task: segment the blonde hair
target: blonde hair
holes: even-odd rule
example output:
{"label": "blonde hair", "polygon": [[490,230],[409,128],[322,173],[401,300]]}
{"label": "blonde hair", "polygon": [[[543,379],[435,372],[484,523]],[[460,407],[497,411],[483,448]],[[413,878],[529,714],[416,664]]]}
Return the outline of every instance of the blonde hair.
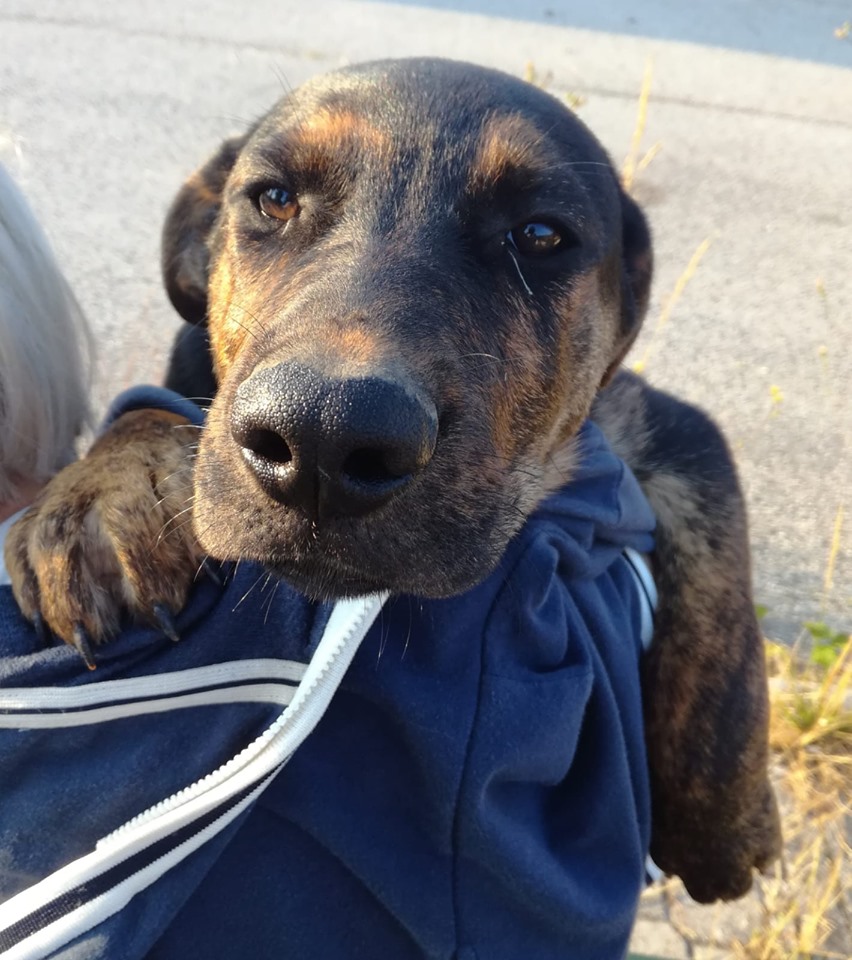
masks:
{"label": "blonde hair", "polygon": [[89,399],[92,349],[91,335],[80,308],[58,266],[46,238],[20,191],[4,168],[0,164],[0,503],[13,501],[20,493],[20,486],[46,480],[73,459],[75,440],[90,421]]}

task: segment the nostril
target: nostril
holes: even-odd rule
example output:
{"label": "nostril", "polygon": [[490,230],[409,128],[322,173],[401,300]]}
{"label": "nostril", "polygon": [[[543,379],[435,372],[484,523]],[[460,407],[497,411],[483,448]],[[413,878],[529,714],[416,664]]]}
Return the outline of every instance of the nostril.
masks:
{"label": "nostril", "polygon": [[395,469],[387,452],[377,449],[357,449],[349,454],[345,459],[342,466],[342,473],[346,479],[355,484],[367,486],[384,486],[404,479],[409,475],[410,471],[406,469]]}
{"label": "nostril", "polygon": [[292,452],[286,440],[275,431],[264,429],[253,429],[248,431],[242,441],[242,446],[259,457],[269,462],[283,465],[293,461]]}

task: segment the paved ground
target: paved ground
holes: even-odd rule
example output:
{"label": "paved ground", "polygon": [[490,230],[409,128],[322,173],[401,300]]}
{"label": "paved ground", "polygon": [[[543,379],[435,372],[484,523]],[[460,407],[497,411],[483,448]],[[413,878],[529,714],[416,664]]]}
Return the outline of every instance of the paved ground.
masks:
{"label": "paved ground", "polygon": [[[28,189],[98,332],[101,346],[101,399],[127,383],[160,377],[163,357],[159,344],[177,324],[159,287],[158,234],[167,203],[186,174],[228,133],[239,129],[287,89],[320,70],[364,58],[425,53],[472,59],[522,75],[529,61],[555,90],[583,96],[582,115],[620,161],[628,149],[645,62],[653,57],[654,75],[645,146],[660,143],[660,151],[638,178],[636,190],[655,226],[658,272],[650,323],[633,357],[646,357],[649,377],[710,410],[724,424],[739,457],[751,509],[757,597],[768,608],[768,630],[792,640],[804,619],[824,618],[838,627],[852,627],[852,424],[850,331],[852,327],[852,42],[836,38],[833,30],[852,15],[847,0],[722,0],[711,5],[658,0],[587,4],[556,0],[521,5],[509,0],[408,3],[257,0],[241,10],[225,0],[104,4],[98,0],[0,0],[0,130],[8,141],[0,153]],[[663,331],[655,330],[662,305],[696,249],[706,237],[712,243]],[[830,596],[822,593],[835,519],[842,506],[846,513]]]}

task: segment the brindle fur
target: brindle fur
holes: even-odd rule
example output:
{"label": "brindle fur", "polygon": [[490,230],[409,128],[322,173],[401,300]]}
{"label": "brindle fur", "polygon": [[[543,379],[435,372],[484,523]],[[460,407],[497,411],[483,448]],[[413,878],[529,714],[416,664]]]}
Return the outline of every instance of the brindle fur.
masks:
{"label": "brindle fur", "polygon": [[754,611],[744,502],[730,453],[717,427],[702,412],[648,386],[637,377],[622,371],[597,399],[591,413],[621,457],[631,466],[658,518],[652,562],[660,599],[655,622],[655,640],[643,661],[643,689],[653,811],[652,856],[665,872],[681,876],[691,896],[700,902],[741,897],[751,888],[753,867],[764,870],[780,855],[781,831],[775,800],[767,775],[769,712],[763,642]]}
{"label": "brindle fur", "polygon": [[[718,431],[706,417],[617,369],[642,324],[653,266],[649,233],[642,213],[621,188],[605,152],[576,118],[544,93],[492,71],[440,61],[398,61],[329,74],[286,97],[242,138],[231,140],[180,190],[166,223],[163,264],[167,290],[180,313],[194,323],[206,317],[218,385],[195,467],[194,523],[202,548],[221,559],[254,558],[315,596],[332,597],[379,587],[433,597],[459,592],[486,576],[534,505],[571,475],[574,436],[590,410],[637,475],[659,518],[654,564],[661,597],[654,647],[645,664],[647,731],[654,804],[652,855],[700,901],[741,896],[780,849],[777,813],[767,777],[767,704],[763,650],[752,606],[745,515],[731,457]],[[293,359],[337,376],[403,375],[434,400],[440,419],[438,445],[426,471],[371,518],[307,518],[266,496],[253,481],[232,439],[228,416],[236,390],[253,372]],[[105,539],[150,537],[166,518],[142,520],[138,512],[128,524],[112,513],[86,545],[99,556],[78,577],[59,580],[50,573],[56,550],[68,554],[69,534],[57,526],[38,535],[50,548],[39,553],[18,533],[9,557],[26,613],[34,612],[39,598],[50,625],[66,638],[68,624],[80,618],[97,637],[115,621],[81,586],[91,569],[113,565],[118,600],[136,613],[150,610],[152,583],[194,572],[167,536],[157,547],[158,562],[169,555],[168,577],[135,567],[142,554],[98,549]],[[58,479],[50,500],[77,512],[93,497],[109,499],[112,471],[126,483],[131,472],[117,435],[114,447],[96,449],[80,468],[95,490]],[[507,249],[503,237],[515,225],[541,219],[563,222],[572,241],[554,259],[525,261]],[[302,213],[285,227],[262,219],[254,202],[260,189],[282,185],[299,196]],[[196,393],[195,335],[181,335],[171,373],[173,384]],[[180,469],[186,448],[164,450],[152,434],[151,455],[168,470]]]}

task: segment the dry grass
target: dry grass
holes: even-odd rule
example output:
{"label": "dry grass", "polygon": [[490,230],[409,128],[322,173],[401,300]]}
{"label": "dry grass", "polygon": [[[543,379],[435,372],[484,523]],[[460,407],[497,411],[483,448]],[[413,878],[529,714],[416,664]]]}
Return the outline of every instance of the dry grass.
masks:
{"label": "dry grass", "polygon": [[[525,66],[523,78],[526,82],[541,89],[547,91],[551,89],[553,78],[551,71],[540,75],[532,61],[528,61]],[[565,102],[570,109],[575,112],[579,110],[586,102],[586,96],[573,91],[567,91],[563,94]]]}
{"label": "dry grass", "polygon": [[[662,148],[658,141],[643,153],[643,142],[647,124],[653,76],[653,60],[647,59],[645,66],[642,83],[638,99],[636,116],[629,149],[622,166],[621,178],[624,189],[629,193],[633,192],[638,174],[647,168]],[[638,373],[644,372],[659,340],[687,286],[694,275],[703,257],[711,246],[712,238],[707,236],[696,248],[669,295],[665,298],[655,326],[646,341],[641,357],[633,363],[633,370]]]}
{"label": "dry grass", "polygon": [[[799,960],[816,954],[848,960],[852,955],[852,733],[852,636],[835,632],[821,622],[806,624],[807,632],[794,648],[767,643],[772,708],[770,740],[778,771],[777,789],[782,812],[785,840],[784,860],[774,875],[760,881],[766,918],[737,955],[756,960]],[[843,502],[837,507],[823,579],[822,609],[834,590],[835,571],[844,531],[845,511]],[[825,346],[818,351],[822,386],[829,395],[835,390]],[[829,302],[821,279],[816,290],[827,312]]]}
{"label": "dry grass", "polygon": [[852,636],[840,647],[831,665],[820,666],[798,649],[767,643],[772,709],[770,740],[776,764],[776,783],[784,824],[785,848],[783,860],[773,874],[759,881],[765,912],[761,923],[746,943],[734,945],[735,956],[755,960],[799,960],[818,954],[847,960],[852,952],[852,919],[846,914],[852,904],[852,850],[849,843],[852,819]]}
{"label": "dry grass", "polygon": [[630,147],[622,168],[622,182],[625,189],[629,192],[633,189],[636,174],[638,170],[644,169],[660,149],[660,145],[656,144],[640,158],[640,151],[645,131],[653,76],[653,61],[649,59],[646,64],[637,107],[637,115]]}
{"label": "dry grass", "polygon": [[656,346],[677,304],[683,295],[687,286],[694,275],[702,259],[710,247],[712,240],[708,236],[697,247],[686,266],[676,281],[671,293],[665,298],[656,323],[649,337],[646,341],[641,357],[633,363],[632,368],[636,373],[643,373],[646,369]]}

